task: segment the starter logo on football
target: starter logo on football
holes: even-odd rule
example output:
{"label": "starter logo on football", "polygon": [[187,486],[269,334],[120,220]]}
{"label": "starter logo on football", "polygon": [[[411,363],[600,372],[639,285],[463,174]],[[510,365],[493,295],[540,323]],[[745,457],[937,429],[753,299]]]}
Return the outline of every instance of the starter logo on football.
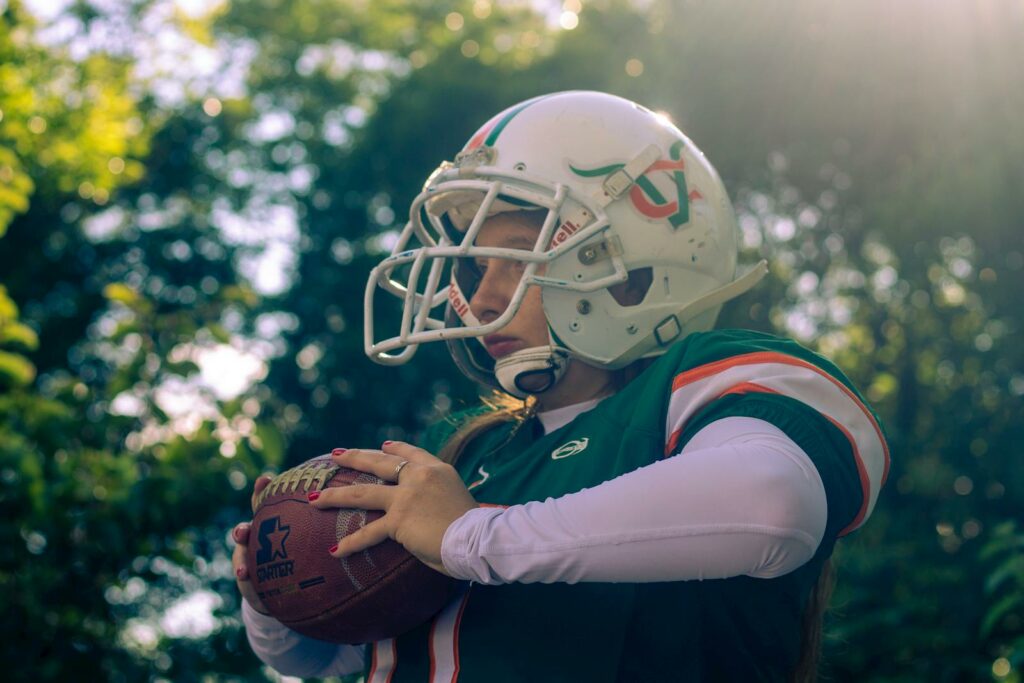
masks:
{"label": "starter logo on football", "polygon": [[556,460],[566,458],[577,454],[586,449],[589,443],[589,436],[584,438],[570,441],[551,452],[551,458]]}
{"label": "starter logo on football", "polygon": [[263,521],[259,527],[258,535],[259,547],[256,558],[258,564],[265,564],[278,559],[287,559],[287,552],[285,546],[285,542],[290,532],[290,527],[280,525],[280,517],[273,517]]}

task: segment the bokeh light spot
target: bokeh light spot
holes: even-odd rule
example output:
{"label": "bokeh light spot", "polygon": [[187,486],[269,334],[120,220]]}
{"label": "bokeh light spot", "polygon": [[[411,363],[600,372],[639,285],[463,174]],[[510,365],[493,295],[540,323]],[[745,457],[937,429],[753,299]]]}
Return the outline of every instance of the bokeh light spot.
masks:
{"label": "bokeh light spot", "polygon": [[636,58],[630,58],[625,65],[626,74],[632,77],[639,77],[644,72],[644,65],[642,61]]}
{"label": "bokeh light spot", "polygon": [[472,9],[474,16],[480,19],[486,19],[491,13],[491,3],[487,0],[476,0],[473,5],[473,9]]}
{"label": "bokeh light spot", "polygon": [[540,47],[542,40],[540,35],[535,31],[530,30],[523,33],[520,38],[520,42],[524,48],[532,49]]}
{"label": "bokeh light spot", "polygon": [[1005,677],[1010,673],[1011,667],[1008,659],[1001,657],[993,661],[992,668],[993,674],[999,677]]}
{"label": "bokeh light spot", "polygon": [[579,18],[577,13],[570,11],[565,11],[560,15],[559,23],[562,28],[566,30],[573,30],[579,25]]}
{"label": "bokeh light spot", "polygon": [[461,52],[465,57],[470,58],[476,57],[480,51],[479,43],[474,40],[465,40],[461,46]]}
{"label": "bokeh light spot", "polygon": [[973,489],[973,482],[968,476],[960,476],[955,480],[953,488],[956,493],[960,495],[969,495]]}
{"label": "bokeh light spot", "polygon": [[203,111],[209,116],[213,117],[219,115],[222,110],[222,104],[219,99],[210,97],[206,99],[203,104]]}
{"label": "bokeh light spot", "polygon": [[462,29],[464,25],[464,17],[458,12],[451,12],[446,16],[445,21],[447,28],[453,31],[458,31]]}

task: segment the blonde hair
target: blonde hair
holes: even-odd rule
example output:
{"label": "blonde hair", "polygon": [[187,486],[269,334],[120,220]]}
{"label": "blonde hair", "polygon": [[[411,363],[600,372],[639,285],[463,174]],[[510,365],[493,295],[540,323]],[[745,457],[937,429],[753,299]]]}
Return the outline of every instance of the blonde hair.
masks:
{"label": "blonde hair", "polygon": [[522,400],[495,390],[491,395],[482,398],[482,402],[489,410],[469,420],[460,426],[444,445],[436,456],[444,462],[454,465],[470,443],[493,429],[510,422],[517,423],[510,435],[499,447],[504,446],[518,430],[536,414],[538,400],[532,396]]}

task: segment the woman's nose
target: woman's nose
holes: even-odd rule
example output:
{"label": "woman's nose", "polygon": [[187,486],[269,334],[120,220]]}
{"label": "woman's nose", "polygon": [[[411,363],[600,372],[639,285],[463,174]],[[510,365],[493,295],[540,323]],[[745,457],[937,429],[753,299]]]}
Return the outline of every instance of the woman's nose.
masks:
{"label": "woman's nose", "polygon": [[499,267],[489,267],[483,274],[476,290],[470,299],[470,311],[485,324],[498,318],[506,309],[509,303],[512,293],[506,278],[500,273],[503,269]]}

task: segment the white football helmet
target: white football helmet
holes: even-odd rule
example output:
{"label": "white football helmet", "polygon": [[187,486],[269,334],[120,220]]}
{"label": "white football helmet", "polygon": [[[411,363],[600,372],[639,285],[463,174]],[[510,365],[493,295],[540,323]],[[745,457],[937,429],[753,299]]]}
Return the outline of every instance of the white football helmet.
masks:
{"label": "white football helmet", "polygon": [[[752,288],[768,270],[763,261],[736,278],[737,228],[730,200],[715,170],[693,143],[665,118],[627,100],[598,92],[569,91],[536,97],[502,111],[478,130],[453,161],[441,164],[412,203],[409,220],[392,251],[370,274],[365,295],[365,353],[384,365],[409,361],[419,344],[445,339],[459,368],[471,378],[522,397],[551,388],[572,358],[603,368],[618,369],[639,359],[658,355],[687,334],[712,328],[722,303]],[[550,346],[521,350],[494,362],[479,339],[500,330],[514,318],[529,286],[539,286],[549,329]],[[505,312],[483,324],[468,306],[479,278],[474,261],[483,258],[513,259],[524,263],[523,274]],[[543,209],[546,216],[533,249],[481,247],[474,242],[487,218],[499,212]],[[398,334],[377,342],[374,327],[374,295],[378,287],[404,300]],[[621,301],[609,288],[632,278],[649,285],[640,300]]]}

